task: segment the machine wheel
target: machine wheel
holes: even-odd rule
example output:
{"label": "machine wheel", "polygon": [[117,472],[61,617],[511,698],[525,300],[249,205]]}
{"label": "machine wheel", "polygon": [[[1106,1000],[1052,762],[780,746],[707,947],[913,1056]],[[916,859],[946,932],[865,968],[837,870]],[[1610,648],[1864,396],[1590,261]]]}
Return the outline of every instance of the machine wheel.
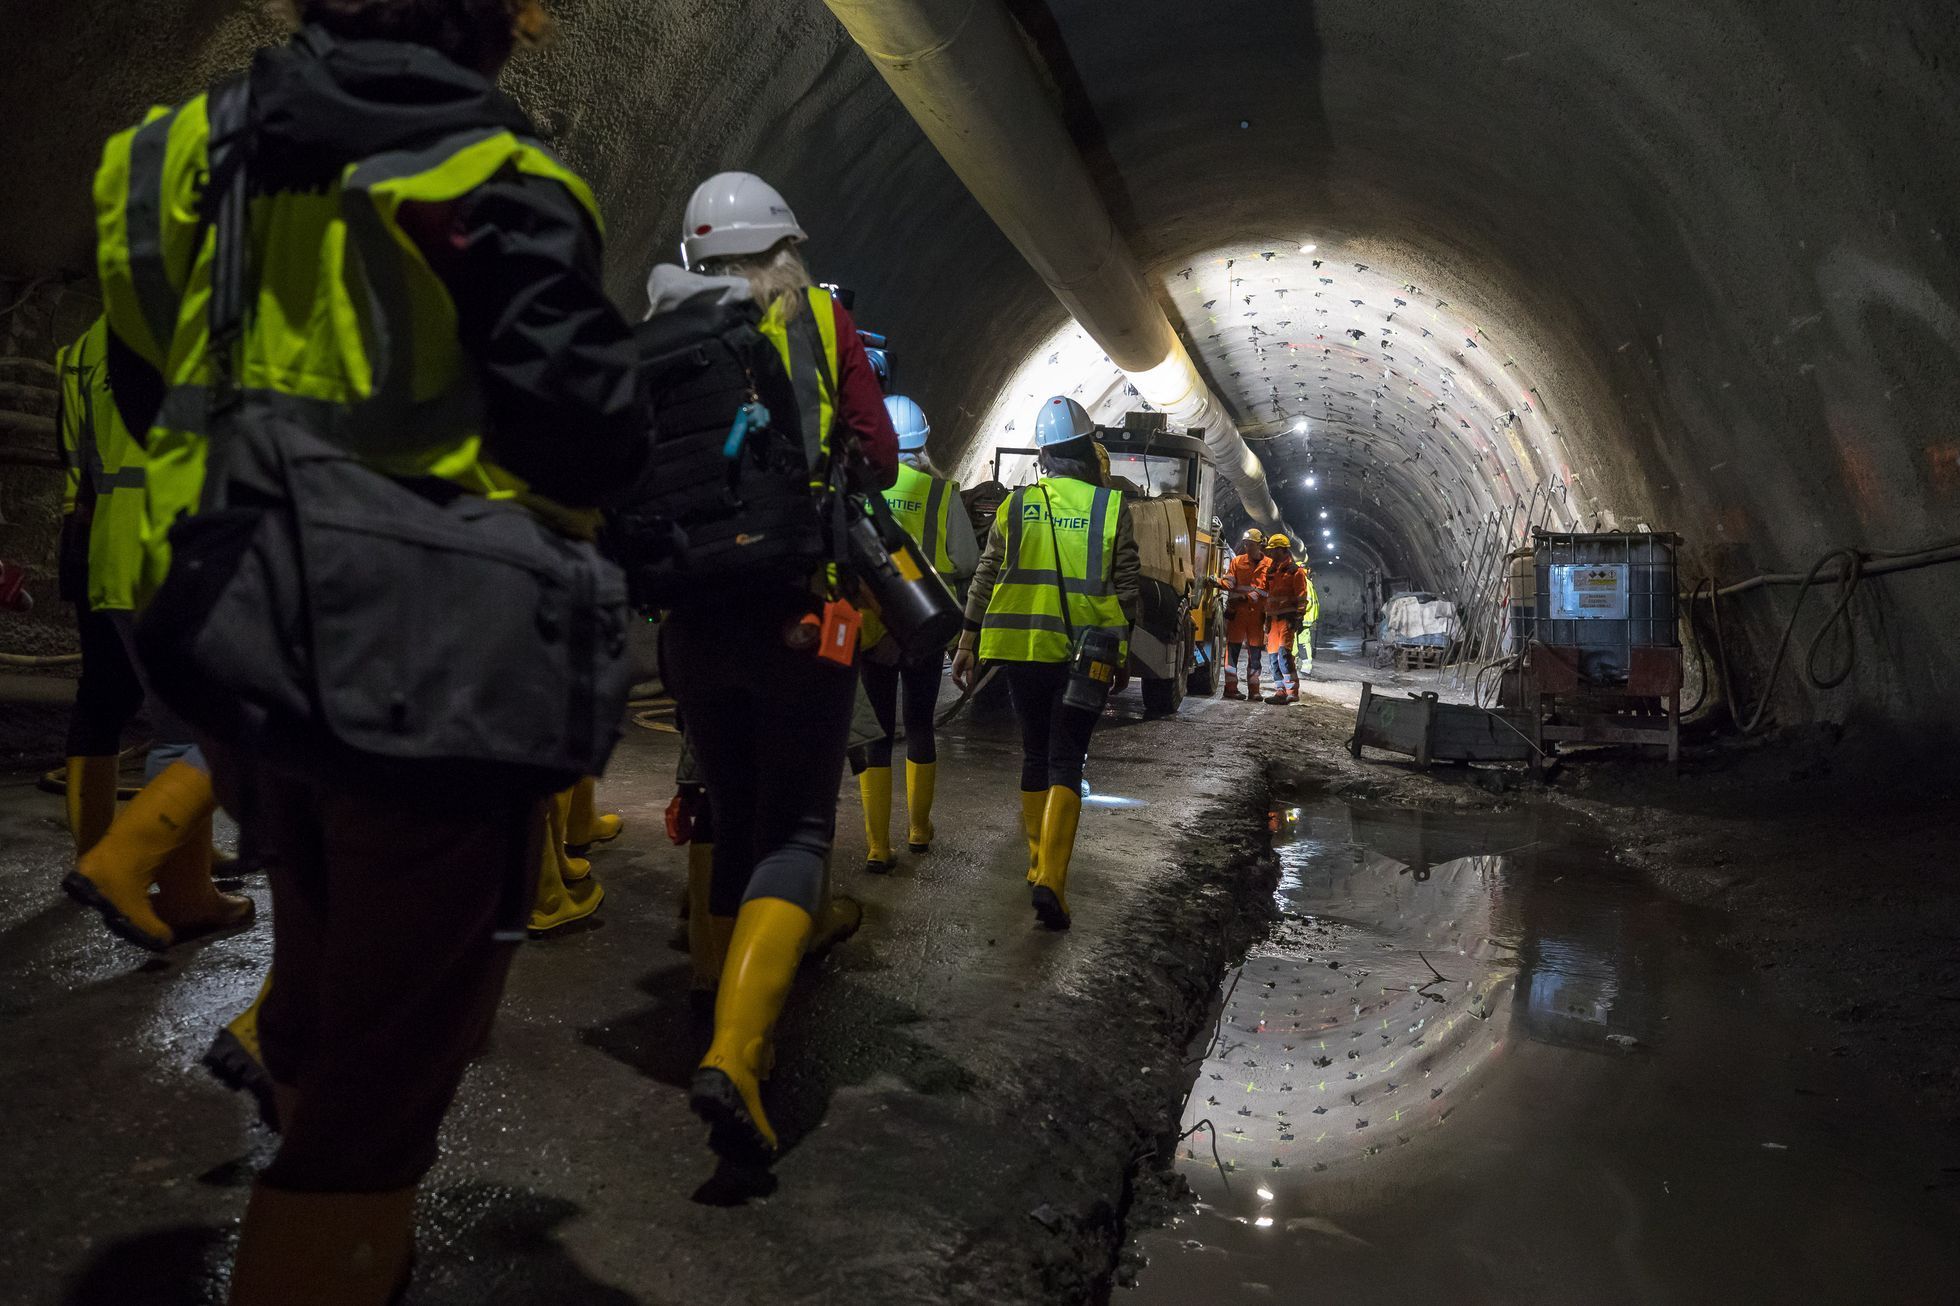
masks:
{"label": "machine wheel", "polygon": [[1208,643],[1208,657],[1203,665],[1193,667],[1186,678],[1186,690],[1189,695],[1208,698],[1213,696],[1219,688],[1219,668],[1225,653],[1223,640],[1215,638]]}
{"label": "machine wheel", "polygon": [[1180,678],[1144,678],[1141,685],[1142,697],[1146,716],[1162,716],[1176,714],[1183,697],[1183,684]]}

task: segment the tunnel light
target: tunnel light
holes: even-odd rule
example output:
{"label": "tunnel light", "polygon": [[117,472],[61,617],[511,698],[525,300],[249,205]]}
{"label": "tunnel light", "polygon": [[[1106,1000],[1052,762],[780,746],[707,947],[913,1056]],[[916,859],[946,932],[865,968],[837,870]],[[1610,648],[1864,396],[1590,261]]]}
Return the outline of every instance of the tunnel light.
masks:
{"label": "tunnel light", "polygon": [[1255,1227],[1262,1228],[1268,1228],[1273,1226],[1275,1222],[1273,1217],[1267,1216],[1259,1216],[1254,1221]]}
{"label": "tunnel light", "polygon": [[1273,1200],[1275,1195],[1269,1188],[1262,1186],[1257,1191],[1258,1197],[1263,1201],[1269,1202]]}
{"label": "tunnel light", "polygon": [[1325,520],[1328,516],[1327,510],[1320,510],[1318,515],[1320,519]]}
{"label": "tunnel light", "polygon": [[1331,538],[1331,529],[1327,529],[1323,528],[1322,533],[1324,538]]}
{"label": "tunnel light", "polygon": [[1308,428],[1308,420],[1304,417],[1299,417],[1293,420],[1291,429],[1296,432],[1305,432]]}
{"label": "tunnel light", "polygon": [[1311,489],[1315,488],[1317,484],[1317,477],[1310,475],[1305,478],[1304,484],[1306,488]]}
{"label": "tunnel light", "polygon": [[1305,243],[1300,246],[1300,252],[1310,254],[1316,251],[1318,245],[1311,243]]}

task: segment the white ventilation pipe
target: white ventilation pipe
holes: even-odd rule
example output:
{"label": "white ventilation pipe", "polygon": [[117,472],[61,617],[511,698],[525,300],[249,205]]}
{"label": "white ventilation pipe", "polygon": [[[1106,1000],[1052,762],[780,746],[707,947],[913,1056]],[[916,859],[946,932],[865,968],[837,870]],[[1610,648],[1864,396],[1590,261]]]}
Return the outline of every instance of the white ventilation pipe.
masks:
{"label": "white ventilation pipe", "polygon": [[1151,403],[1177,425],[1202,429],[1209,454],[1255,522],[1269,530],[1283,527],[1262,466],[1196,368],[1119,233],[1073,141],[1027,37],[998,0],[825,0],[953,170],[1076,320]]}

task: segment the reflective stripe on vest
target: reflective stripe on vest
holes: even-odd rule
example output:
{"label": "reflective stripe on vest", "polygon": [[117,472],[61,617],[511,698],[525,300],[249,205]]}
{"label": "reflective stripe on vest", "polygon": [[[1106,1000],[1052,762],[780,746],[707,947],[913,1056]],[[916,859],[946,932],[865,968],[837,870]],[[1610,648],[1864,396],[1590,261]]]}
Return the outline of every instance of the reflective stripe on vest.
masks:
{"label": "reflective stripe on vest", "polygon": [[[481,456],[482,399],[474,369],[460,344],[455,303],[398,221],[403,205],[455,201],[507,169],[559,182],[599,227],[601,219],[591,189],[542,145],[504,129],[464,130],[425,148],[382,153],[350,165],[326,193],[284,192],[254,197],[249,210],[258,239],[236,374],[244,408],[292,416],[390,475],[439,475],[479,494],[526,496],[522,480]],[[168,527],[200,502],[207,444],[206,389],[210,381],[207,313],[214,239],[196,213],[208,165],[208,97],[201,95],[109,140],[96,180],[99,262],[106,312],[116,334],[161,371],[167,391],[150,436],[141,592],[152,592],[168,569]],[[572,516],[532,499],[543,512]]]}
{"label": "reflective stripe on vest", "polygon": [[896,483],[882,493],[894,518],[921,547],[933,566],[942,576],[951,577],[954,565],[947,547],[951,498],[948,482],[900,461]]}
{"label": "reflective stripe on vest", "polygon": [[[1127,643],[1128,625],[1115,591],[1113,569],[1116,534],[1123,506],[1121,493],[1072,479],[1042,479],[1037,487],[1017,490],[1002,507],[1000,516],[1005,544],[1002,569],[990,598],[978,646],[982,659],[1033,662],[1066,662],[1071,655],[1070,630],[1105,629]],[[1068,594],[1065,617],[1062,592]]]}

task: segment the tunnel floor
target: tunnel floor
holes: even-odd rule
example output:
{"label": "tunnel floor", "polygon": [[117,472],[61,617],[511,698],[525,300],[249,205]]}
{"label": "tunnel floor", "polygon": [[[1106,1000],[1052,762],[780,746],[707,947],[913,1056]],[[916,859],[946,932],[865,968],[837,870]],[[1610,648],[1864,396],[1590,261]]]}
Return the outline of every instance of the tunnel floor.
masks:
{"label": "tunnel floor", "polygon": [[[865,876],[854,787],[839,802],[839,885],[866,902],[865,930],[803,975],[784,1023],[773,1102],[787,1145],[770,1192],[717,1181],[684,1088],[704,1037],[687,1016],[685,958],[671,946],[683,863],[660,829],[678,741],[634,728],[601,791],[628,829],[594,864],[609,894],[596,927],[528,945],[518,958],[491,1051],[468,1078],[423,1195],[416,1304],[858,1302],[1251,1301],[1324,1286],[1329,1300],[1645,1300],[1760,1300],[1810,1260],[1870,1269],[1878,1300],[1952,1281],[1960,1168],[1946,1068],[1956,1064],[1952,897],[1927,870],[1950,860],[1949,803],[1825,808],[1834,780],[1805,757],[1689,758],[1689,782],[1612,761],[1568,773],[1545,802],[1503,777],[1350,760],[1348,678],[1331,664],[1297,708],[1192,700],[1174,721],[1136,720],[1134,691],[1096,737],[1067,937],[1033,930],[1021,878],[1012,723],[997,712],[963,720],[943,740],[937,848],[886,878]],[[274,1140],[196,1065],[213,1030],[251,998],[268,954],[266,927],[153,960],[115,941],[56,890],[65,848],[58,804],[24,767],[0,777],[0,1162],[13,1188],[0,1244],[0,1300],[45,1303],[216,1303],[250,1177]],[[1234,1192],[1216,1191],[1208,1134],[1192,1134],[1167,1170],[1137,1164],[1176,1124],[1231,974],[1218,1047],[1247,1082],[1358,1072],[1334,1159],[1232,1149],[1230,1130],[1273,1130],[1278,1103],[1255,1094],[1235,1104],[1202,1069],[1192,1099],[1219,1128]],[[1326,1068],[1300,1062],[1272,1018],[1282,992],[1286,1023],[1390,1021]],[[1824,1274],[1812,1299],[1873,1299]],[[1207,1205],[1195,1211],[1166,1186],[1181,1172]],[[1391,1079],[1415,1110],[1368,1099]],[[1428,1081],[1406,1081],[1409,1054],[1434,1059]],[[1605,1292],[1567,1291],[1590,1266]],[[1695,1254],[1661,1255],[1705,1232]],[[1135,1295],[1112,1285],[1141,1266]]]}

